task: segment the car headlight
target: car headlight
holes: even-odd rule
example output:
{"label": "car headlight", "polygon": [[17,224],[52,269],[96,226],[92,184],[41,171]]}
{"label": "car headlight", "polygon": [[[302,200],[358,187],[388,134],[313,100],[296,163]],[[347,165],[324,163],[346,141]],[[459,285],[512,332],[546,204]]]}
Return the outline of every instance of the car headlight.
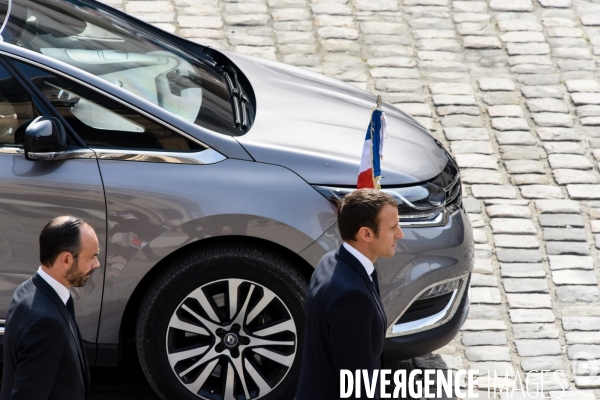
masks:
{"label": "car headlight", "polygon": [[[393,188],[384,188],[380,190],[395,199],[398,205],[400,225],[404,226],[415,225],[439,224],[446,205],[446,193],[444,189],[431,183],[422,184],[407,187]],[[324,186],[313,186],[317,191],[335,204],[348,194],[354,191],[354,188],[339,188]]]}
{"label": "car headlight", "polygon": [[447,294],[459,288],[459,285],[461,281],[459,278],[455,280],[451,281],[440,284],[429,289],[419,296],[417,300],[421,300],[425,299],[439,296]]}

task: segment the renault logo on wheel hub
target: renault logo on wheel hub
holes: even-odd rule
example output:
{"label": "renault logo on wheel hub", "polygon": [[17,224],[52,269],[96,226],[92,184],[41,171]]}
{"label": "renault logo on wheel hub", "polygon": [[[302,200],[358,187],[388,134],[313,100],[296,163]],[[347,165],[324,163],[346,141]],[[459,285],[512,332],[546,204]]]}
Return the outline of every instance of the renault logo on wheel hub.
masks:
{"label": "renault logo on wheel hub", "polygon": [[226,346],[231,347],[235,347],[238,343],[238,338],[236,334],[232,333],[228,333],[224,338],[224,342]]}

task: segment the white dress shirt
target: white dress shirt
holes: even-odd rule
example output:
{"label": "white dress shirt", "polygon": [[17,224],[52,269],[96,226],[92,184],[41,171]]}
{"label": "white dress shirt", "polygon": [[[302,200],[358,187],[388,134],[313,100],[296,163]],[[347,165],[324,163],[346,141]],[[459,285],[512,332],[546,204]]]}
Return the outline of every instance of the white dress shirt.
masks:
{"label": "white dress shirt", "polygon": [[43,270],[41,266],[40,266],[37,271],[41,278],[45,280],[55,291],[59,296],[65,305],[70,297],[71,295],[69,290],[63,285],[57,281]]}
{"label": "white dress shirt", "polygon": [[371,280],[372,282],[372,279],[371,274],[372,274],[374,270],[374,266],[372,262],[365,256],[359,251],[346,242],[344,242],[343,245],[345,249],[349,252],[355,257],[356,257],[365,269],[367,273]]}

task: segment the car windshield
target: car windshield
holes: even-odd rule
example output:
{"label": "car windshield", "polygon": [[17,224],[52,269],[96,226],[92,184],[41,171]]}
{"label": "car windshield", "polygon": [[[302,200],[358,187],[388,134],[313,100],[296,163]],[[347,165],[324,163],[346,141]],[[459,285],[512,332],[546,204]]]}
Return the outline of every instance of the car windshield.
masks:
{"label": "car windshield", "polygon": [[[86,71],[147,100],[188,121],[209,129],[229,135],[239,135],[230,99],[230,88],[222,72],[179,49],[157,35],[144,28],[143,24],[135,25],[117,13],[109,12],[86,0],[13,0],[8,22],[2,34],[3,41],[29,49]],[[4,20],[8,0],[0,0],[0,17]]]}

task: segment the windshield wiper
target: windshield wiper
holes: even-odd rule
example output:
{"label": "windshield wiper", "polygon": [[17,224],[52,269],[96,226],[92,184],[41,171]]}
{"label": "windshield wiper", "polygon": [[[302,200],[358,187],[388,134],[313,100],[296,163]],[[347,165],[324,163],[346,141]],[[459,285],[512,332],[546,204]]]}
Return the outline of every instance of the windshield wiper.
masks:
{"label": "windshield wiper", "polygon": [[[232,95],[233,100],[233,104],[235,119],[235,124],[240,125],[245,128],[249,127],[248,126],[248,112],[249,100],[242,90],[239,81],[237,77],[237,73],[232,67],[228,70],[233,73],[234,80],[232,80],[228,72],[225,72],[225,76]],[[240,113],[240,108],[241,110],[241,116]]]}

